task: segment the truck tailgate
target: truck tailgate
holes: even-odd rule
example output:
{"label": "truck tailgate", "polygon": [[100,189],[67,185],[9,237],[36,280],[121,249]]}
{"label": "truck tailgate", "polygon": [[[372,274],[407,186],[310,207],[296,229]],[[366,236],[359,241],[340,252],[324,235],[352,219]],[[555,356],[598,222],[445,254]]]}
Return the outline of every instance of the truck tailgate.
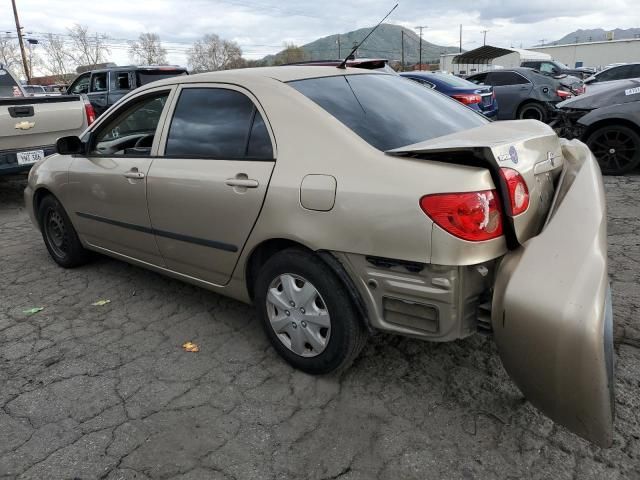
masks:
{"label": "truck tailgate", "polygon": [[0,150],[18,149],[55,144],[56,140],[61,137],[71,135],[79,135],[86,127],[86,116],[84,103],[80,96],[60,96],[53,97],[0,98]]}

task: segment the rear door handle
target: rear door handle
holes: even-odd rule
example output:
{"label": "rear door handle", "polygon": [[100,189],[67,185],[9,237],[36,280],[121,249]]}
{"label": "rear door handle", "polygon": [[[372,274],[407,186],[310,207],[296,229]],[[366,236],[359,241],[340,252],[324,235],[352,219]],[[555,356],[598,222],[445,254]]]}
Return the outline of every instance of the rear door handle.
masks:
{"label": "rear door handle", "polygon": [[230,178],[225,181],[226,185],[234,187],[252,188],[256,188],[259,186],[259,182],[253,179],[235,178]]}
{"label": "rear door handle", "polygon": [[145,178],[145,174],[143,172],[139,172],[136,167],[124,173],[124,177],[131,179],[141,179]]}

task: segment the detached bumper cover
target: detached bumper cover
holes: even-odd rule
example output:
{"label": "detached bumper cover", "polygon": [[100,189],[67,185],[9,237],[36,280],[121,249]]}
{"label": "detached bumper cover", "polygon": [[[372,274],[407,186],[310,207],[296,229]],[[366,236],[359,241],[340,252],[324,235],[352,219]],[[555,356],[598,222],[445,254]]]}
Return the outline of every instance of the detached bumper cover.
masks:
{"label": "detached bumper cover", "polygon": [[614,413],[612,323],[607,264],[606,212],[604,190],[598,165],[586,146],[578,141],[563,141],[564,169],[546,225],[541,233],[505,256],[497,272],[492,312],[492,323],[498,348],[505,368],[526,397],[550,418],[577,434],[603,447],[611,446],[613,437],[613,417]]}

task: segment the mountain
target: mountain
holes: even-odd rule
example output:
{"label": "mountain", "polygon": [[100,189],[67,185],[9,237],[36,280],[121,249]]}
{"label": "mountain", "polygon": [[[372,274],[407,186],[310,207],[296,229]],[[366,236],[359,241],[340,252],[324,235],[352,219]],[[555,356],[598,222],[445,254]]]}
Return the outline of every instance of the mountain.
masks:
{"label": "mountain", "polygon": [[[566,35],[559,40],[547,43],[547,45],[556,45],[569,44],[594,41],[602,41],[607,40],[607,32],[612,30],[605,30],[601,28],[595,29],[580,29]],[[614,34],[614,40],[629,39],[638,38],[640,35],[640,28],[619,29],[617,28],[613,30]]]}
{"label": "mountain", "polygon": [[[381,24],[378,28],[357,52],[356,57],[384,58],[393,61],[401,61],[402,41],[402,31],[404,31],[404,40],[405,60],[406,64],[414,64],[419,62],[419,35],[413,31],[397,25],[389,24]],[[330,35],[301,46],[305,53],[305,60],[335,59],[346,56],[353,47],[355,43],[359,42],[368,34],[372,27],[368,27],[345,33]],[[428,42],[429,31],[425,29],[422,45],[422,57],[423,63],[439,63],[440,54],[458,52],[458,47],[442,46]],[[268,56],[262,60],[269,64],[276,63],[283,58],[283,52]],[[340,42],[340,53],[338,49],[338,38]]]}

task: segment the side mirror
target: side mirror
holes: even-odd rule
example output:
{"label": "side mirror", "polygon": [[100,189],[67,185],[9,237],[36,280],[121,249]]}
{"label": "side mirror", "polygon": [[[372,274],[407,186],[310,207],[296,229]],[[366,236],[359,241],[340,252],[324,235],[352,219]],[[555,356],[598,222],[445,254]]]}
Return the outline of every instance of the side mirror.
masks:
{"label": "side mirror", "polygon": [[66,136],[58,139],[56,143],[56,149],[58,154],[65,155],[72,155],[83,154],[85,149],[83,144],[79,137],[75,136]]}

